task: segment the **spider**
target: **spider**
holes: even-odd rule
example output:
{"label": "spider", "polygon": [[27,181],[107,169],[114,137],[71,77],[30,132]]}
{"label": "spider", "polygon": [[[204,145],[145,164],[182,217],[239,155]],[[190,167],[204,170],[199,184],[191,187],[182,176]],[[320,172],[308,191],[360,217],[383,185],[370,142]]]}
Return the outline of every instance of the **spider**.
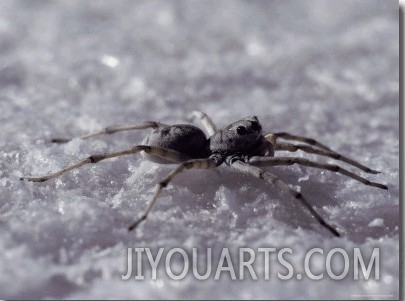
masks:
{"label": "spider", "polygon": [[[142,221],[146,220],[157,200],[159,194],[173,179],[177,175],[188,169],[209,169],[225,164],[243,173],[248,174],[274,185],[283,191],[287,192],[304,206],[321,225],[335,236],[340,236],[339,232],[322,218],[314,209],[301,193],[295,190],[271,172],[263,170],[258,166],[274,166],[298,164],[305,166],[327,170],[345,175],[366,185],[388,190],[386,185],[370,181],[352,172],[337,165],[325,163],[320,163],[299,157],[280,157],[274,156],[275,152],[280,151],[295,152],[299,150],[304,152],[327,157],[344,162],[368,173],[375,174],[380,172],[371,169],[334,151],[313,139],[284,132],[272,133],[263,136],[261,124],[256,116],[246,117],[232,123],[222,129],[218,129],[210,118],[204,112],[194,111],[190,116],[200,120],[208,134],[209,139],[200,128],[189,124],[181,124],[169,125],[158,122],[148,121],[141,124],[135,124],[112,127],[108,127],[100,131],[82,136],[81,139],[86,139],[105,134],[112,134],[117,132],[150,128],[153,130],[146,137],[141,145],[137,145],[124,150],[92,155],[55,173],[41,177],[29,177],[20,179],[35,182],[43,182],[57,177],[67,172],[87,164],[94,164],[105,159],[143,152],[148,159],[154,162],[164,164],[176,163],[180,164],[159,183],[153,196],[140,218],[139,218],[128,227],[129,231],[134,230]],[[66,143],[72,139],[51,139],[55,143]],[[302,142],[304,144],[294,144],[286,142],[280,142],[279,139]]]}

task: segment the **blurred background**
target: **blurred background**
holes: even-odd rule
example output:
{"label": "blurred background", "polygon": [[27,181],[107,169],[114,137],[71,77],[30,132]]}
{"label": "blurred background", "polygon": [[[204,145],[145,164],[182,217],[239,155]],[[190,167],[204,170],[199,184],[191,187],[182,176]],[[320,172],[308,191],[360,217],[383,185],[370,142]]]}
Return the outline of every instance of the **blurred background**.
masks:
{"label": "blurred background", "polygon": [[[385,295],[398,299],[399,153],[399,80],[398,1],[313,0],[295,1],[4,1],[0,2],[0,239],[0,299],[37,298],[90,299],[100,298],[297,299],[350,299],[360,295]],[[150,198],[157,182],[173,168],[144,161],[140,155],[110,160],[72,172],[56,180],[41,184],[21,182],[18,177],[48,174],[91,154],[126,148],[141,142],[144,132],[123,133],[85,141],[77,139],[61,146],[48,143],[53,137],[74,137],[109,126],[153,120],[168,123],[186,123],[188,114],[195,109],[205,111],[221,127],[244,116],[257,114],[266,132],[286,131],[315,138],[334,149],[382,173],[378,175],[361,174],[371,180],[387,184],[388,192],[362,185],[344,176],[298,166],[273,168],[274,173],[303,193],[320,214],[345,235],[340,240],[329,236],[301,206],[273,187],[224,167],[214,171],[192,171],[177,177],[161,196],[149,219],[134,233],[127,234],[126,226],[138,216]],[[275,276],[269,281],[233,281],[227,278],[199,281],[191,276],[177,282],[163,276],[157,281],[122,281],[121,276],[126,272],[126,251],[128,247],[170,248],[175,246],[190,249],[196,247],[204,253],[208,246],[217,251],[227,246],[232,252],[243,246],[289,248],[294,252],[291,260],[300,268],[306,251],[313,247],[328,249],[339,246],[351,254],[356,246],[367,254],[375,247],[380,247],[380,281],[354,281],[351,271],[345,279],[314,281],[309,279],[282,281]],[[305,156],[322,161],[327,159]]]}

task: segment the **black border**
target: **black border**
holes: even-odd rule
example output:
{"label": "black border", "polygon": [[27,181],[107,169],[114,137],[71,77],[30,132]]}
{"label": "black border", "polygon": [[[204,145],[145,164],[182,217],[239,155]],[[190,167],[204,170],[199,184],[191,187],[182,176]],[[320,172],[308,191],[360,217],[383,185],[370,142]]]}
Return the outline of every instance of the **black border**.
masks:
{"label": "black border", "polygon": [[400,225],[399,248],[400,252],[399,257],[399,300],[405,300],[404,295],[403,281],[404,281],[403,273],[404,261],[404,227],[403,219],[404,215],[403,196],[403,163],[404,165],[403,156],[404,152],[403,129],[404,123],[403,119],[404,113],[404,107],[403,103],[404,97],[404,87],[403,89],[404,79],[403,75],[404,67],[404,62],[403,58],[404,50],[404,8],[401,4],[399,7],[399,143],[399,164],[400,164],[399,168],[400,204],[399,202],[400,210],[400,219],[399,223]]}

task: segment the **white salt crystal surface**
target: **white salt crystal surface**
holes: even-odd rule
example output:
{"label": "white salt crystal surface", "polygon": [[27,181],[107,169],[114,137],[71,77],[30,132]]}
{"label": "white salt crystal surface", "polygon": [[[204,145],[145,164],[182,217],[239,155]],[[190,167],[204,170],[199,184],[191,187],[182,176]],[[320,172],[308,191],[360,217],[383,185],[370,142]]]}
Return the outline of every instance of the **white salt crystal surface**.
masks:
{"label": "white salt crystal surface", "polygon": [[[399,247],[398,34],[398,1],[314,1],[0,1],[0,299],[33,298],[93,299],[97,298],[298,299],[349,299],[367,295],[382,295],[398,299]],[[382,172],[377,175],[362,174],[370,180],[388,184],[388,191],[365,186],[345,176],[298,166],[273,168],[273,172],[300,191],[327,221],[337,226],[343,237],[335,238],[319,226],[304,209],[275,188],[223,166],[215,171],[190,171],[178,176],[161,195],[148,220],[133,234],[125,229],[144,209],[158,181],[173,168],[144,161],[140,155],[115,159],[88,166],[46,183],[21,182],[18,177],[48,174],[93,153],[122,149],[141,142],[144,132],[133,132],[86,140],[75,139],[63,146],[49,143],[52,137],[73,137],[111,125],[155,120],[167,123],[180,122],[194,109],[206,111],[220,127],[247,115],[258,115],[266,132],[286,131],[316,138],[338,151]],[[240,247],[292,249],[289,261],[301,273],[306,252],[315,247],[325,250],[311,259],[313,266],[323,268],[327,251],[337,247],[346,250],[352,261],[354,248],[360,248],[368,261],[373,248],[380,248],[380,280],[353,280],[353,266],[343,281],[325,277],[319,281],[296,277],[283,282],[276,273],[286,273],[282,266],[271,268],[271,280],[231,280],[226,273],[219,279],[196,280],[191,273],[181,281],[172,280],[164,272],[164,264],[158,267],[158,280],[152,281],[145,263],[145,281],[120,279],[126,270],[126,251],[128,247],[166,248],[180,247],[190,252],[195,247],[203,255],[209,247],[218,255],[224,247],[235,255]],[[263,275],[263,265],[258,264],[257,273]]]}

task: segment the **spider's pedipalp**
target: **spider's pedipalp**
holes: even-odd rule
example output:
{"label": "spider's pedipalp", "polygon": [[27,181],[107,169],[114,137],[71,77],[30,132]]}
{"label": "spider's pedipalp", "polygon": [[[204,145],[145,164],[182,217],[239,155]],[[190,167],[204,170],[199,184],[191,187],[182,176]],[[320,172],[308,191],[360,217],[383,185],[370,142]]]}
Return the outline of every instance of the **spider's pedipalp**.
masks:
{"label": "spider's pedipalp", "polygon": [[301,202],[310,212],[321,225],[329,231],[335,236],[339,237],[340,235],[338,231],[333,227],[326,222],[313,208],[308,202],[302,195],[302,194],[294,190],[288,185],[272,173],[263,170],[257,167],[250,165],[238,160],[234,160],[230,166],[238,170],[243,173],[253,175],[254,177],[262,179],[276,186],[283,191],[288,193],[292,195],[295,199]]}

